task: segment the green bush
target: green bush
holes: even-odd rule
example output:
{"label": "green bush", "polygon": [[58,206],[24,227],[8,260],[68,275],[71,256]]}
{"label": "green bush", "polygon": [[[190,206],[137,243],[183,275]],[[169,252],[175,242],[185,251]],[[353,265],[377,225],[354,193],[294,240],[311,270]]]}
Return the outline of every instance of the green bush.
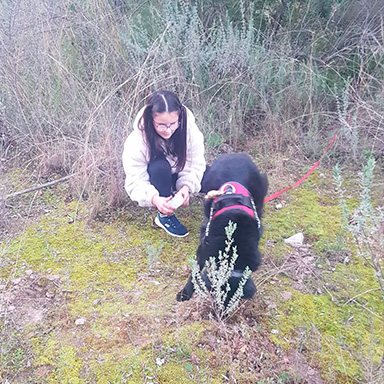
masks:
{"label": "green bush", "polygon": [[222,320],[227,317],[238,308],[241,299],[243,295],[243,289],[252,271],[247,266],[243,272],[243,275],[236,290],[229,299],[230,287],[229,281],[235,266],[236,261],[238,257],[236,244],[235,246],[233,235],[238,225],[230,221],[225,229],[226,237],[224,252],[220,251],[217,259],[213,255],[205,264],[204,270],[210,282],[211,290],[208,289],[201,275],[201,272],[195,260],[192,261],[192,280],[196,294],[206,302],[212,309],[213,313],[217,319]]}

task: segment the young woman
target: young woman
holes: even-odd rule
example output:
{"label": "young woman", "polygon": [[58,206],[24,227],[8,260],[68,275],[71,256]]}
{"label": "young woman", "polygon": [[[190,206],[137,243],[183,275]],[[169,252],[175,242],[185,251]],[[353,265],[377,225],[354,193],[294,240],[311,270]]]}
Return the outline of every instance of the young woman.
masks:
{"label": "young woman", "polygon": [[126,176],[125,185],[126,190],[132,200],[138,202],[140,206],[155,206],[158,212],[154,222],[172,236],[182,237],[188,235],[188,231],[175,216],[175,211],[178,206],[188,206],[191,193],[200,192],[202,178],[206,167],[204,155],[204,142],[202,134],[196,125],[194,116],[190,110],[181,104],[177,96],[169,91],[158,91],[152,95],[147,104],[140,110],[134,122],[134,129],[125,142],[123,154],[123,164]]}

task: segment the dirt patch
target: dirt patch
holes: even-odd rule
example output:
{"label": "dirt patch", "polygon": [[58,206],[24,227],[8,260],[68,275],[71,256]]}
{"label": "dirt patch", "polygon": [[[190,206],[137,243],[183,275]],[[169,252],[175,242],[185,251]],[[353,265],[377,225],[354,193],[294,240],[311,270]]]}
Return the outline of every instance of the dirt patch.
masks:
{"label": "dirt patch", "polygon": [[[324,384],[316,364],[308,362],[305,356],[296,349],[284,350],[271,341],[265,323],[265,315],[268,310],[268,305],[260,295],[256,295],[252,300],[242,301],[238,309],[225,321],[217,321],[212,318],[212,312],[210,307],[198,297],[194,297],[187,303],[180,305],[178,309],[178,315],[182,323],[195,322],[205,323],[206,329],[199,341],[200,348],[211,354],[221,358],[208,361],[212,369],[219,369],[222,364],[229,366],[235,371],[242,373],[242,383],[267,382],[283,382],[289,384]],[[229,382],[235,382],[232,371],[228,371],[225,375]],[[264,381],[265,377],[274,381]],[[191,356],[191,361],[197,357]]]}
{"label": "dirt patch", "polygon": [[294,282],[293,288],[302,292],[306,291],[306,286],[305,282],[312,277],[316,277],[316,261],[315,256],[312,254],[310,245],[302,245],[304,246],[294,248],[292,252],[288,254],[286,260],[287,274]]}
{"label": "dirt patch", "polygon": [[35,383],[37,377],[39,383],[44,371],[49,373],[51,369],[48,365],[36,368],[34,362],[36,357],[32,347],[32,340],[50,333],[63,323],[62,318],[66,323],[66,318],[63,314],[67,308],[66,304],[68,292],[62,289],[59,277],[55,275],[45,275],[29,269],[22,278],[15,278],[0,285],[0,326],[2,345],[0,359],[0,382],[31,383]]}
{"label": "dirt patch", "polygon": [[283,362],[287,364],[287,369],[292,371],[293,375],[303,383],[308,384],[323,384],[325,383],[322,378],[318,370],[309,365],[304,355],[297,350],[290,350],[286,356],[284,357]]}
{"label": "dirt patch", "polygon": [[24,330],[27,326],[41,324],[45,323],[52,311],[66,302],[66,292],[61,289],[59,276],[55,275],[43,275],[32,270],[28,270],[25,277],[12,279],[6,284],[1,286],[2,292],[0,302],[0,319],[3,319],[5,325],[10,324],[16,330],[20,331]]}

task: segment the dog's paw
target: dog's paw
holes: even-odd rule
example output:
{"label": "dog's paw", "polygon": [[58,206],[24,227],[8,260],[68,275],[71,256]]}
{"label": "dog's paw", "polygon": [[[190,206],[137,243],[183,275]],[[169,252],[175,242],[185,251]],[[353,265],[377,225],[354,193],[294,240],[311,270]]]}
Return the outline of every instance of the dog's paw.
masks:
{"label": "dog's paw", "polygon": [[188,301],[191,297],[190,295],[186,294],[187,293],[183,290],[181,290],[176,296],[176,300],[179,302],[184,301]]}

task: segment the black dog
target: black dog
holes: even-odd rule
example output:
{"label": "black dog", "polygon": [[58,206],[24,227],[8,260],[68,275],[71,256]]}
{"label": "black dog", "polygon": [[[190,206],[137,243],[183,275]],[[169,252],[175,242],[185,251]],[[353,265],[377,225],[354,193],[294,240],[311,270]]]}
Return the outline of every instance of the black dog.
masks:
{"label": "black dog", "polygon": [[[238,224],[233,236],[238,256],[231,276],[229,280],[230,288],[225,304],[228,304],[239,285],[244,269],[248,266],[251,271],[256,271],[261,262],[261,255],[258,249],[258,244],[262,233],[261,222],[263,203],[268,187],[267,175],[262,175],[249,156],[243,153],[221,155],[205,173],[202,183],[202,192],[208,193],[204,206],[205,221],[201,229],[200,244],[197,251],[197,262],[201,272],[204,268],[206,262],[211,257],[215,257],[218,264],[219,251],[224,252],[226,237],[225,229],[230,221]],[[178,293],[177,300],[182,301],[188,300],[193,296],[194,288],[191,275],[183,290]],[[250,277],[243,288],[243,299],[251,299],[257,290]],[[201,275],[209,291],[211,286],[205,270]]]}

